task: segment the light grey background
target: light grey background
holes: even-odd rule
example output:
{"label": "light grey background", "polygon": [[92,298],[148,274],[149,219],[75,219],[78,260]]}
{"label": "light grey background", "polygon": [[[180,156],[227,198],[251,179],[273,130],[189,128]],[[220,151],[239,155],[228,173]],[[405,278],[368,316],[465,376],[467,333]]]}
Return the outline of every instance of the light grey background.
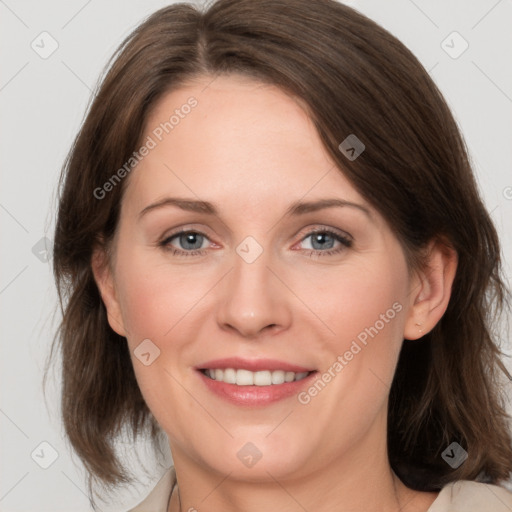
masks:
{"label": "light grey background", "polygon": [[[2,239],[0,247],[1,394],[0,413],[1,443],[0,512],[41,511],[87,511],[91,509],[85,494],[84,475],[63,436],[58,413],[58,376],[51,383],[48,407],[44,402],[41,383],[43,366],[59,316],[51,317],[57,305],[50,264],[44,261],[41,238],[53,238],[55,189],[60,168],[83,118],[92,90],[103,67],[117,46],[145,16],[169,3],[159,0],[66,1],[0,0],[0,40],[2,55],[0,82],[1,150],[0,220]],[[396,35],[416,54],[443,92],[456,117],[466,139],[485,201],[500,232],[509,277],[512,259],[512,181],[510,144],[512,133],[512,70],[510,55],[512,47],[512,0],[447,1],[403,0],[363,0],[349,2]],[[162,470],[156,470],[153,479],[131,493],[119,497],[118,505],[101,510],[125,510],[139,501],[157,479]],[[58,44],[56,51],[45,60],[32,48],[31,43],[42,53],[51,49],[53,38]],[[39,467],[52,461],[53,449],[59,457],[46,469]],[[510,340],[504,340],[506,353],[512,355]],[[468,49],[457,57],[466,40]],[[46,30],[52,37],[39,35]]]}

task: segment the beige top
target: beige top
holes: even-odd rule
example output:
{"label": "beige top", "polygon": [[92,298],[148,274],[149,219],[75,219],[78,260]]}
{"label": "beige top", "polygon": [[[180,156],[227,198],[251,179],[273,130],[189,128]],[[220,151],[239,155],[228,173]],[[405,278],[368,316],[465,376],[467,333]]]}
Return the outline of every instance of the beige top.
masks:
{"label": "beige top", "polygon": [[[443,487],[435,501],[431,505],[427,512],[512,512],[512,493],[505,488],[494,485],[465,480],[453,482]],[[171,493],[176,483],[175,466],[171,466],[146,498],[129,512],[167,512]]]}

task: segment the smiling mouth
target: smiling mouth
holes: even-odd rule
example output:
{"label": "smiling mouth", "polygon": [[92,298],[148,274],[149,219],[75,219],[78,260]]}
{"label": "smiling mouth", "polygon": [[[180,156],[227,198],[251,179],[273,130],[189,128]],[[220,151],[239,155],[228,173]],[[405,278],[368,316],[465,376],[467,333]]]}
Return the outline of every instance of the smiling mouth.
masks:
{"label": "smiling mouth", "polygon": [[216,381],[241,386],[267,386],[278,385],[302,380],[314,372],[313,371],[305,372],[295,372],[280,370],[271,371],[269,370],[255,371],[255,372],[243,369],[226,368],[224,369],[201,369],[200,371],[209,378]]}

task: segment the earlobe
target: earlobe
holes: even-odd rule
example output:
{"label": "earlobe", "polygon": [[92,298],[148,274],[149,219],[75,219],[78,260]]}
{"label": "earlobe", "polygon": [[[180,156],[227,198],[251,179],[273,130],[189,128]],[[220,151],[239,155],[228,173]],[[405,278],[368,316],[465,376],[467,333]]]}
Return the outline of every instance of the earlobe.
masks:
{"label": "earlobe", "polygon": [[108,321],[111,328],[117,333],[122,336],[126,336],[126,331],[122,320],[121,309],[117,297],[114,278],[108,259],[108,255],[103,247],[96,247],[91,258],[91,266],[95,281],[98,288],[107,312]]}
{"label": "earlobe", "polygon": [[458,258],[455,249],[440,241],[435,241],[430,244],[425,268],[417,272],[411,283],[410,294],[410,307],[404,330],[404,339],[415,340],[420,338],[432,330],[442,317],[448,306],[451,295],[452,287],[456,272]]}

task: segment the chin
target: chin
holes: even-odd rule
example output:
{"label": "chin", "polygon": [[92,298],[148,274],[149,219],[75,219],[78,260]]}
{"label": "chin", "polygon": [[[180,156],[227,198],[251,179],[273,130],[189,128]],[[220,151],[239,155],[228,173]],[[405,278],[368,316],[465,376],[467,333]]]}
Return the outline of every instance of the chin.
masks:
{"label": "chin", "polygon": [[274,479],[281,480],[297,477],[306,464],[307,458],[304,448],[305,441],[294,440],[290,435],[286,442],[282,436],[276,436],[274,440],[264,435],[248,435],[232,439],[226,444],[218,443],[219,450],[209,454],[206,461],[203,451],[203,458],[205,465],[210,466],[213,470],[225,475],[230,474],[230,479],[243,481],[262,482]]}

